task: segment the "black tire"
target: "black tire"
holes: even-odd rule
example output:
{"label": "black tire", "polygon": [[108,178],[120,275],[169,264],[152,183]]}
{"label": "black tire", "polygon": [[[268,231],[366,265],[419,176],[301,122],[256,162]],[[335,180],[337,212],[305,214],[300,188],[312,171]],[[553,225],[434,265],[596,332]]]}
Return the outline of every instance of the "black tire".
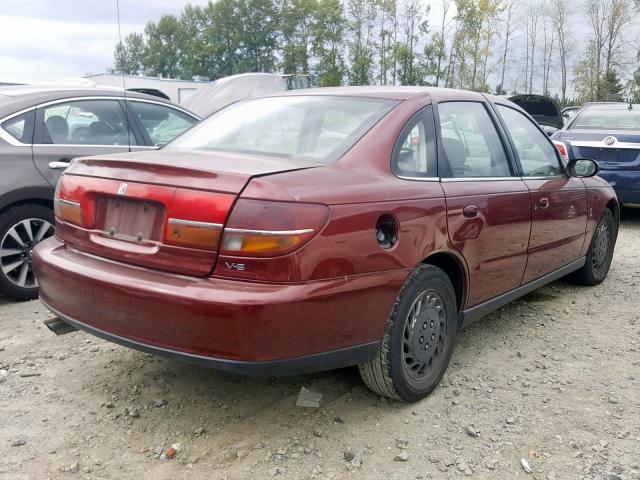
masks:
{"label": "black tire", "polygon": [[38,297],[38,285],[31,267],[31,252],[35,244],[53,234],[55,222],[53,210],[40,204],[23,204],[8,209],[0,215],[0,292],[6,295],[19,300],[30,300]]}
{"label": "black tire", "polygon": [[420,265],[409,277],[400,291],[386,324],[378,352],[372,360],[359,365],[359,371],[364,382],[372,391],[389,398],[411,402],[418,401],[430,394],[440,382],[448,366],[454,346],[457,326],[457,313],[455,292],[448,276],[439,268],[429,265]]}
{"label": "black tire", "polygon": [[613,214],[607,207],[603,213],[596,228],[588,251],[587,252],[585,265],[578,270],[569,275],[568,280],[582,285],[593,286],[600,284],[607,276],[611,264],[618,231],[618,226]]}

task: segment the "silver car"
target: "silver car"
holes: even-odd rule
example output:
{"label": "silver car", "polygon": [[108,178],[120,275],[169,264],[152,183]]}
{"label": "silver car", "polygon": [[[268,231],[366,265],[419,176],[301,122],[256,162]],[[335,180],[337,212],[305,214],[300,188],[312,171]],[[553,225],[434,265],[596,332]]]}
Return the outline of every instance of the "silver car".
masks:
{"label": "silver car", "polygon": [[32,299],[38,296],[38,284],[31,268],[31,252],[34,245],[54,232],[53,200],[55,187],[60,174],[73,158],[90,155],[157,149],[199,121],[198,116],[172,103],[156,97],[132,92],[98,88],[77,88],[26,86],[0,87],[0,285],[0,292],[18,299]]}

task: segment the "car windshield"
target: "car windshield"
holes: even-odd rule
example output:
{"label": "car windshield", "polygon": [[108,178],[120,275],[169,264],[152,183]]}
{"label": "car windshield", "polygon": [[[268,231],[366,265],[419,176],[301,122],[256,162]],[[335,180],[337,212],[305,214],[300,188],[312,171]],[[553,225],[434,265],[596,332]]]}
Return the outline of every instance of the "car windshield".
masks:
{"label": "car windshield", "polygon": [[392,100],[357,97],[317,96],[266,97],[242,101],[229,106],[209,117],[166,146],[167,149],[187,149],[225,151],[276,156],[327,163],[335,161],[345,153],[377,122],[398,103]]}
{"label": "car windshield", "polygon": [[605,109],[599,108],[594,108],[583,110],[573,123],[570,129],[587,129],[610,130],[640,130],[640,105],[636,105],[630,110],[627,108],[614,108]]}

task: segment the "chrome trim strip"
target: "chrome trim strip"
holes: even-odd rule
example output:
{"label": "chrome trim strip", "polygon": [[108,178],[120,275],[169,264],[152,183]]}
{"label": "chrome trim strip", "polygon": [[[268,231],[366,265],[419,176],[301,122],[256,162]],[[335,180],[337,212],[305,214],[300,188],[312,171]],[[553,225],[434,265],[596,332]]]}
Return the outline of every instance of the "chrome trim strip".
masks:
{"label": "chrome trim strip", "polygon": [[78,208],[82,205],[78,202],[71,201],[64,199],[60,198],[56,198],[55,201],[56,202],[65,205]]}
{"label": "chrome trim strip", "polygon": [[139,102],[155,104],[178,110],[186,114],[195,119],[200,120],[196,115],[172,103],[168,103],[157,101],[126,96],[124,95],[105,95],[103,96],[92,96],[70,97],[54,100],[38,104],[30,108],[40,108],[58,104],[60,103],[64,103],[87,100],[91,101],[94,100],[108,100],[137,101]]}
{"label": "chrome trim strip", "polygon": [[257,230],[247,229],[229,228],[225,228],[225,233],[229,232],[232,233],[242,233],[267,236],[270,235],[276,236],[295,235],[308,234],[313,232],[315,230],[311,229],[287,230]]}
{"label": "chrome trim strip", "polygon": [[217,229],[221,229],[223,226],[223,224],[206,222],[195,221],[172,218],[168,218],[168,224],[187,226],[198,228]]}
{"label": "chrome trim strip", "polygon": [[602,141],[570,141],[569,144],[576,147],[600,148],[607,149],[640,149],[640,143],[626,142],[617,142],[611,145],[607,145]]}
{"label": "chrome trim strip", "polygon": [[[129,145],[108,145],[86,144],[33,144],[30,146],[37,147],[79,147],[102,148],[118,148],[125,149],[129,148]],[[136,145],[132,144],[131,147],[133,149],[141,148],[146,149],[158,149],[159,147],[143,145]]]}
{"label": "chrome trim strip", "polygon": [[[0,119],[0,124],[14,117],[35,109],[68,102],[87,100],[121,100],[131,102],[138,102],[155,104],[178,110],[196,120],[200,122],[201,118],[175,104],[145,99],[123,96],[107,95],[103,96],[68,97],[38,104],[31,106],[6,116]],[[0,138],[6,141],[13,146],[61,146],[65,147],[69,146],[78,147],[76,146],[93,147],[116,147],[112,145],[87,145],[65,144],[26,144],[19,141],[0,127]],[[159,147],[149,146],[136,146],[136,147],[157,149]]]}
{"label": "chrome trim strip", "polygon": [[441,180],[437,177],[418,177],[408,176],[396,175],[396,177],[405,180],[415,181],[432,182],[438,182]]}
{"label": "chrome trim strip", "polygon": [[444,182],[462,182],[477,181],[475,182],[482,181],[510,181],[519,180],[522,178],[519,176],[509,176],[507,177],[464,177],[442,178],[441,181]]}

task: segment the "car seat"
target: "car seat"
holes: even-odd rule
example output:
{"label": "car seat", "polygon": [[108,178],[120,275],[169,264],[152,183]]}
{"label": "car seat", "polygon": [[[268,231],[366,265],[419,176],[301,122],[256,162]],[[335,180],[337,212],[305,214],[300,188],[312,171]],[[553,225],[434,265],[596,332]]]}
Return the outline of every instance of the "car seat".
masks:
{"label": "car seat", "polygon": [[463,143],[459,140],[447,137],[443,137],[443,148],[449,164],[453,176],[460,176],[466,169],[467,155]]}
{"label": "car seat", "polygon": [[69,129],[66,119],[61,116],[50,116],[45,122],[45,125],[51,141],[51,143],[58,144],[63,144],[68,141]]}
{"label": "car seat", "polygon": [[86,139],[88,141],[95,144],[110,144],[114,143],[114,137],[116,134],[115,130],[112,126],[105,122],[101,121],[93,121],[89,126],[88,133]]}

